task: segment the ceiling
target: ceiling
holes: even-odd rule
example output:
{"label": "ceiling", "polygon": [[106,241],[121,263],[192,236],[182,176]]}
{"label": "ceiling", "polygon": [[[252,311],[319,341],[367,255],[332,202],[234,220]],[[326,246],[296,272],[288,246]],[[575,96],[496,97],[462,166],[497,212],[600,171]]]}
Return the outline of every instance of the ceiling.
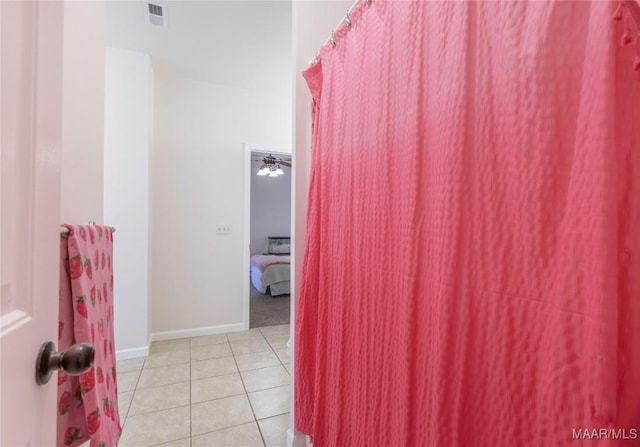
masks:
{"label": "ceiling", "polygon": [[193,1],[179,0],[151,2],[165,7],[168,20],[168,29],[151,25],[146,22],[147,1],[112,1],[107,1],[106,14],[106,43],[110,46],[151,54],[154,72],[260,91],[280,96],[289,96],[292,88],[292,22],[291,1]]}

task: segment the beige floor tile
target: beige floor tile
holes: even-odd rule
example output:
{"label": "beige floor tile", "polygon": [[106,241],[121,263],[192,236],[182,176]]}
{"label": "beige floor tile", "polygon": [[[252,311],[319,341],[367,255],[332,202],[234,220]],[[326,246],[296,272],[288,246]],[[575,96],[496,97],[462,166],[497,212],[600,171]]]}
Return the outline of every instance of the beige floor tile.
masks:
{"label": "beige floor tile", "polygon": [[260,328],[266,340],[274,347],[282,347],[286,345],[289,340],[290,336],[290,332],[289,325],[281,325],[279,326],[272,326]]}
{"label": "beige floor tile", "polygon": [[191,363],[191,380],[198,380],[216,376],[219,376],[239,372],[233,357],[224,357],[220,358],[201,361],[195,361]]}
{"label": "beige floor tile", "polygon": [[257,419],[262,419],[290,412],[289,411],[289,394],[290,386],[283,386],[281,387],[275,388],[249,393],[249,398]]}
{"label": "beige floor tile", "polygon": [[286,370],[281,364],[277,366],[271,367],[247,371],[241,372],[242,378],[246,388],[247,392],[251,392],[287,385],[290,383],[290,376]]}
{"label": "beige floor tile", "polygon": [[124,372],[135,371],[139,371],[143,366],[146,357],[142,357],[138,358],[131,359],[118,361],[116,365],[118,374]]}
{"label": "beige floor tile", "polygon": [[293,373],[293,369],[291,365],[292,364],[284,364],[284,366],[287,371],[290,375]]}
{"label": "beige floor tile", "polygon": [[276,366],[281,363],[277,356],[270,350],[266,351],[240,355],[236,356],[239,371],[245,371],[272,366]]}
{"label": "beige floor tile", "polygon": [[271,348],[264,338],[256,339],[253,339],[234,341],[231,342],[231,347],[235,356],[239,355],[263,351],[267,351],[271,350]]}
{"label": "beige floor tile", "polygon": [[273,349],[284,348],[286,348],[288,342],[290,338],[288,334],[286,335],[277,335],[266,337],[267,341]]}
{"label": "beige floor tile", "polygon": [[190,353],[188,349],[182,350],[176,350],[150,354],[146,361],[144,365],[144,369],[153,368],[178,364],[187,363],[190,361]]}
{"label": "beige floor tile", "polygon": [[134,390],[138,381],[140,374],[140,370],[133,371],[123,372],[117,371],[118,392],[125,392]]}
{"label": "beige floor tile", "polygon": [[227,334],[213,334],[211,335],[202,336],[196,337],[191,337],[191,346],[200,346],[205,345],[227,343]]}
{"label": "beige floor tile", "polygon": [[192,361],[198,361],[216,358],[232,356],[232,353],[228,343],[223,344],[207,345],[200,346],[196,346],[191,348],[191,355]]}
{"label": "beige floor tile", "polygon": [[274,350],[280,360],[281,360],[283,364],[287,364],[290,363],[290,356],[289,356],[287,348],[285,347],[286,348],[282,348],[274,349]]}
{"label": "beige floor tile", "polygon": [[154,447],[190,447],[191,445],[191,439],[189,438],[179,440],[155,445]]}
{"label": "beige floor tile", "polygon": [[280,325],[268,326],[259,328],[265,337],[267,337],[270,335],[289,335],[290,331],[290,324],[284,324]]}
{"label": "beige floor tile", "polygon": [[118,407],[121,423],[125,420],[130,405],[133,397],[134,391],[130,391],[126,392],[118,392]]}
{"label": "beige floor tile", "polygon": [[134,416],[128,417],[125,423],[119,445],[119,447],[143,447],[150,446],[190,437],[190,410],[189,406],[182,407]]}
{"label": "beige floor tile", "polygon": [[185,363],[175,365],[165,366],[143,370],[138,383],[138,388],[146,388],[166,385],[190,381],[190,367],[189,363]]}
{"label": "beige floor tile", "polygon": [[171,351],[176,350],[189,349],[190,345],[190,338],[180,338],[182,339],[177,339],[162,341],[154,341],[151,346],[150,351],[152,353]]}
{"label": "beige floor tile", "polygon": [[266,447],[287,447],[287,431],[289,427],[290,412],[285,414],[265,419],[258,421],[259,426],[266,445]]}
{"label": "beige floor tile", "polygon": [[195,380],[191,382],[191,403],[197,403],[246,393],[240,376],[238,373],[220,376],[202,380]]}
{"label": "beige floor tile", "polygon": [[258,428],[255,422],[241,425],[234,427],[224,429],[203,435],[199,436],[194,436],[192,440],[192,447],[211,447],[215,446],[234,447],[263,447],[264,445]]}
{"label": "beige floor tile", "polygon": [[254,420],[253,414],[246,395],[241,395],[214,400],[202,403],[194,404],[191,407],[192,436],[198,435],[225,428],[250,422]]}
{"label": "beige floor tile", "polygon": [[230,342],[243,340],[256,339],[264,339],[263,335],[258,328],[254,328],[246,331],[242,331],[234,332],[227,333],[227,337]]}
{"label": "beige floor tile", "polygon": [[139,414],[152,412],[187,405],[190,403],[190,382],[181,383],[151,388],[136,389],[129,411],[129,417]]}

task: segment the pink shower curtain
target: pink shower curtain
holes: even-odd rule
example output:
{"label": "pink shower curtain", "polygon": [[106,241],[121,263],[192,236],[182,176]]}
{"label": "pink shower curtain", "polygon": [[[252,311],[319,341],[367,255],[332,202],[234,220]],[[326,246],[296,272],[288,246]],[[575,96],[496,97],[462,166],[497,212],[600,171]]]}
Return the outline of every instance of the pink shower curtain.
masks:
{"label": "pink shower curtain", "polygon": [[632,69],[638,48],[620,45],[625,32],[638,33],[632,20],[612,21],[616,3],[600,1],[462,2],[374,2],[357,6],[351,17],[352,28],[342,27],[305,76],[316,102],[306,248],[296,327],[296,428],[312,437],[314,447],[368,446],[473,447],[640,445],[640,163],[640,73]]}

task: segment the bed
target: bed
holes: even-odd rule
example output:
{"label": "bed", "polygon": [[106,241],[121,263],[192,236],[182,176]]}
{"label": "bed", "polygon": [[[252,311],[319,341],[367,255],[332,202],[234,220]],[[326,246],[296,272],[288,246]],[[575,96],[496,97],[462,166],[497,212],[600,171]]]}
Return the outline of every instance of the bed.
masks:
{"label": "bed", "polygon": [[274,255],[268,254],[266,255],[255,255],[251,256],[251,281],[253,285],[260,293],[265,294],[269,293],[272,296],[276,296],[290,293],[290,255]]}

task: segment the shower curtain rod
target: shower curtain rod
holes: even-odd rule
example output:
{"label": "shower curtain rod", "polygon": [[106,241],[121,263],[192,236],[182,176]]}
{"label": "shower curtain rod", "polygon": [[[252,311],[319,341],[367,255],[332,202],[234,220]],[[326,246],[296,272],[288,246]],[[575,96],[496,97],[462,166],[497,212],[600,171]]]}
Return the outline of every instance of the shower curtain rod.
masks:
{"label": "shower curtain rod", "polygon": [[[349,29],[351,27],[350,14],[359,3],[364,2],[370,5],[373,0],[356,0],[347,11],[344,17],[337,26],[333,28],[330,35],[321,46],[322,49],[328,42],[335,46],[335,42],[333,36],[336,31],[345,23]],[[621,3],[627,7],[631,15],[635,20],[639,28],[640,26],[640,0],[621,0]],[[314,59],[311,63],[311,65],[317,63],[320,59],[319,51],[317,52]]]}
{"label": "shower curtain rod", "polygon": [[[349,28],[351,27],[350,15],[357,5],[362,2],[366,2],[370,6],[373,0],[356,0],[347,11],[345,15],[338,25],[333,28],[330,35],[324,42],[321,46],[322,49],[327,43],[331,43],[335,47],[335,42],[333,38],[334,33],[344,24]],[[311,63],[311,65],[317,63],[320,59],[319,52],[317,52],[314,59]]]}
{"label": "shower curtain rod", "polygon": [[[61,226],[60,229],[60,234],[68,234],[69,232],[68,228]],[[115,232],[117,230],[113,227],[109,226],[106,228],[109,228],[113,231],[111,232]]]}

